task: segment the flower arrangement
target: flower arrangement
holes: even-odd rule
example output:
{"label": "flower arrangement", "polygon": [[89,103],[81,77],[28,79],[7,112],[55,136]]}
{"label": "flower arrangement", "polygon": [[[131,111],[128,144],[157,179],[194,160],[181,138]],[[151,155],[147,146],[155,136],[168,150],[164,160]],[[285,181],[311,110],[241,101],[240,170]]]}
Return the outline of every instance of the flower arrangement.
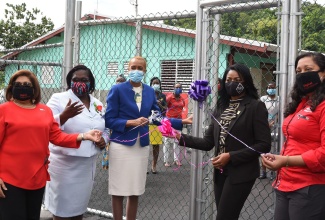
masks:
{"label": "flower arrangement", "polygon": [[103,106],[101,105],[97,105],[95,102],[94,105],[96,112],[100,114],[102,117],[102,112]]}

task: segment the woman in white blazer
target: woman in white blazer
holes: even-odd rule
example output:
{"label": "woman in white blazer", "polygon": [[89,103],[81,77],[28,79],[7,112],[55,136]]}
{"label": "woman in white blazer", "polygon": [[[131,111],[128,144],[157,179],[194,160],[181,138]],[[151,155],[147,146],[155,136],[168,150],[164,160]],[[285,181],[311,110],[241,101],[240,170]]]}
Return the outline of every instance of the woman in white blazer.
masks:
{"label": "woman in white blazer", "polygon": [[[50,159],[49,171],[51,179],[47,184],[45,195],[45,206],[53,215],[53,220],[59,220],[68,218],[81,219],[87,208],[93,186],[96,167],[96,160],[98,152],[106,146],[108,136],[104,131],[102,139],[97,143],[89,141],[83,141],[79,149],[60,149],[61,147],[50,144]],[[73,68],[68,74],[66,78],[68,90],[64,92],[53,94],[47,104],[52,109],[54,117],[61,127],[62,130],[67,133],[84,132],[90,129],[97,129],[103,131],[105,130],[105,121],[103,117],[104,110],[103,105],[100,101],[91,95],[95,88],[95,81],[92,72],[86,66],[78,65]]]}

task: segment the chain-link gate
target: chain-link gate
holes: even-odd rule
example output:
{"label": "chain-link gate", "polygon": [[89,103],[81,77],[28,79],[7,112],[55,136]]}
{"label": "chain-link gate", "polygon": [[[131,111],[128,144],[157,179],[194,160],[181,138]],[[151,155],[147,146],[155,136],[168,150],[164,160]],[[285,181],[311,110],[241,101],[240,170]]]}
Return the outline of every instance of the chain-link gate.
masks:
{"label": "chain-link gate", "polygon": [[[234,63],[243,63],[249,67],[260,96],[266,95],[266,88],[271,81],[276,83],[280,109],[284,106],[289,89],[288,78],[280,78],[291,70],[285,67],[289,58],[288,53],[284,50],[287,38],[285,34],[289,24],[289,13],[294,4],[286,5],[288,1],[230,1],[218,5],[203,0],[197,12],[164,13],[139,17],[78,21],[74,41],[76,42],[74,50],[75,63],[83,64],[90,68],[95,76],[96,84],[95,96],[104,103],[108,92],[119,74],[128,75],[127,67],[129,59],[138,53],[147,59],[147,71],[144,82],[148,84],[154,75],[161,79],[163,92],[171,95],[175,83],[180,82],[183,86],[183,96],[186,101],[184,116],[194,113],[194,124],[183,128],[184,133],[202,136],[210,121],[210,111],[216,106],[217,92],[217,82],[228,66]],[[173,148],[169,149],[171,167],[165,167],[163,145],[160,145],[156,175],[151,172],[152,148],[150,152],[146,191],[139,199],[138,219],[215,219],[216,211],[213,189],[213,168],[210,164],[203,166],[214,155],[214,151],[206,152],[182,148],[178,157],[183,166],[174,165]],[[42,88],[42,102],[46,103],[53,93],[63,91],[65,87],[64,54],[63,46],[64,34],[63,29],[57,29],[21,48],[1,51],[6,54],[0,59],[0,64],[5,74],[5,85],[9,80],[10,76],[19,69],[29,69],[37,75]],[[296,12],[291,11],[298,17],[295,24],[299,31],[295,39],[299,44],[299,50],[305,49],[314,50],[320,49],[324,52],[325,39],[318,36],[309,36],[307,31],[324,33],[324,23],[316,22],[314,28],[307,25],[315,16],[325,15],[325,6],[316,2],[296,1]],[[271,184],[275,174],[268,171],[266,179],[257,179],[241,213],[240,219],[273,219],[274,197]],[[108,193],[108,178],[107,170],[102,169],[101,163],[102,155],[98,155],[98,161],[94,186],[88,212],[105,217],[112,217],[111,199]],[[191,82],[196,79],[208,79],[213,92],[202,109],[188,97],[187,93]],[[278,137],[280,133],[281,111],[279,109],[279,116],[272,133],[272,146],[274,152],[279,152],[281,145]]]}

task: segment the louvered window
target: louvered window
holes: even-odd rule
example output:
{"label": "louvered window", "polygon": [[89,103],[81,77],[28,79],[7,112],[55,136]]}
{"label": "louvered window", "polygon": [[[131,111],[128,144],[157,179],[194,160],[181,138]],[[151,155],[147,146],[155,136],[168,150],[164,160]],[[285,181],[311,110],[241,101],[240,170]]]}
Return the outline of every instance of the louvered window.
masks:
{"label": "louvered window", "polygon": [[123,71],[124,77],[126,77],[128,80],[128,66],[129,62],[127,61],[126,63],[125,61],[123,65],[124,69],[124,73]]}
{"label": "louvered window", "polygon": [[107,73],[109,76],[113,76],[117,77],[118,75],[118,62],[109,62],[107,66]]}
{"label": "louvered window", "polygon": [[183,92],[188,92],[190,84],[193,80],[194,65],[194,61],[192,60],[166,60],[161,62],[161,72],[162,90],[165,92],[171,92],[174,90],[174,86],[176,82],[177,82],[181,83],[183,88]]}

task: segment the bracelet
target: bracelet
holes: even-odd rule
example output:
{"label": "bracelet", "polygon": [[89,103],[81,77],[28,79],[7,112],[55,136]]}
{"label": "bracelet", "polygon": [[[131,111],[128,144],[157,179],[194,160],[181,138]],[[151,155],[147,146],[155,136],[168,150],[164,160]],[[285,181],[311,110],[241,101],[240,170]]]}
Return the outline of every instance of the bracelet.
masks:
{"label": "bracelet", "polygon": [[289,166],[289,155],[287,155],[286,166],[287,169]]}
{"label": "bracelet", "polygon": [[81,136],[81,140],[84,141],[85,140],[84,137],[84,133],[82,133]]}

